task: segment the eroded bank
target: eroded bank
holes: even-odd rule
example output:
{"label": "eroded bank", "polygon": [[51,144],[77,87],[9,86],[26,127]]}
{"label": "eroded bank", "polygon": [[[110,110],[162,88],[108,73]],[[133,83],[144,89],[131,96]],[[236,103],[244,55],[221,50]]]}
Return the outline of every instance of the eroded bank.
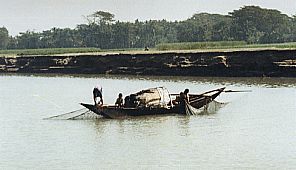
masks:
{"label": "eroded bank", "polygon": [[123,53],[103,54],[74,54],[64,55],[42,56],[28,56],[8,57],[4,56],[0,57],[0,72],[15,73],[54,73],[77,74],[118,74],[141,75],[155,75],[178,76],[218,76],[235,77],[239,76],[243,77],[248,76],[292,77],[296,77],[296,50],[253,50],[249,51],[238,51],[216,52],[172,52],[154,53],[146,52],[134,54]]}

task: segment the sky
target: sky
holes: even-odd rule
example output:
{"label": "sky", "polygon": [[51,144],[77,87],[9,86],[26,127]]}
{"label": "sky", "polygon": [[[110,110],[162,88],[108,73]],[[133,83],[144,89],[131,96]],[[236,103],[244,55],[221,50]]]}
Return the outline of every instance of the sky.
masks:
{"label": "sky", "polygon": [[87,23],[84,17],[96,11],[102,10],[115,14],[115,20],[126,21],[144,20],[157,19],[164,19],[172,21],[179,20],[184,20],[196,13],[204,12],[222,14],[226,14],[245,5],[256,5],[265,8],[277,9],[286,14],[291,16],[296,14],[296,0],[0,0],[0,27],[5,26],[8,30],[10,35],[16,36],[20,32],[24,32],[28,30],[39,32],[50,29],[54,27],[63,28],[74,28],[79,24]]}

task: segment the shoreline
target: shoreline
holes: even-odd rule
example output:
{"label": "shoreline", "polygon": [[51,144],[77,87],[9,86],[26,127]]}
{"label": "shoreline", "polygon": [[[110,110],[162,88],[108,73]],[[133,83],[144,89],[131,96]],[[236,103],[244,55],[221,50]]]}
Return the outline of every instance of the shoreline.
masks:
{"label": "shoreline", "polygon": [[110,52],[88,53],[77,53],[49,55],[33,55],[11,56],[3,54],[0,58],[0,73],[49,73],[72,74],[100,74],[123,75],[140,75],[163,76],[196,76],[205,77],[209,76],[218,77],[296,77],[296,49],[269,49],[231,49],[191,50],[163,51],[122,51]]}

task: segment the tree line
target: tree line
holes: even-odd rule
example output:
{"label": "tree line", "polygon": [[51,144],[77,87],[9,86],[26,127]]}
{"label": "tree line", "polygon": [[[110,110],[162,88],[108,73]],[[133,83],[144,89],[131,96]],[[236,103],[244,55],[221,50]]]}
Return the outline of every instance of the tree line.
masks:
{"label": "tree line", "polygon": [[104,49],[139,48],[148,47],[154,47],[158,44],[163,43],[194,42],[223,41],[244,41],[250,44],[292,42],[296,41],[296,16],[289,16],[275,9],[267,9],[256,6],[245,6],[226,15],[203,13],[198,13],[183,21],[150,20],[144,21],[135,20],[135,22],[123,22],[114,20],[114,15],[108,12],[101,11],[97,11],[90,15],[86,16],[87,23],[78,25],[75,29],[65,28],[54,28],[40,32],[29,31],[23,32],[16,36],[9,36],[8,30],[4,27],[0,28],[0,49],[24,49],[47,48],[63,48],[94,47]]}

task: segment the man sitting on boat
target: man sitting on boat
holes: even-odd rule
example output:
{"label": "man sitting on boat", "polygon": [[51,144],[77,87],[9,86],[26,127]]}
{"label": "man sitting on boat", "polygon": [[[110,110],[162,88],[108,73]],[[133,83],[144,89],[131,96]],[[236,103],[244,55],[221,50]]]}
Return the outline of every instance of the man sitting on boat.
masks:
{"label": "man sitting on boat", "polygon": [[93,90],[93,96],[94,102],[96,106],[102,106],[103,104],[102,91],[102,87],[100,86],[96,86]]}
{"label": "man sitting on boat", "polygon": [[115,103],[115,107],[116,106],[120,108],[123,107],[123,97],[122,93],[119,93],[118,97]]}
{"label": "man sitting on boat", "polygon": [[186,101],[188,104],[189,102],[189,89],[185,89],[184,92],[180,92],[180,93],[177,97],[176,95],[176,99],[171,102],[175,105],[180,105],[181,102]]}

